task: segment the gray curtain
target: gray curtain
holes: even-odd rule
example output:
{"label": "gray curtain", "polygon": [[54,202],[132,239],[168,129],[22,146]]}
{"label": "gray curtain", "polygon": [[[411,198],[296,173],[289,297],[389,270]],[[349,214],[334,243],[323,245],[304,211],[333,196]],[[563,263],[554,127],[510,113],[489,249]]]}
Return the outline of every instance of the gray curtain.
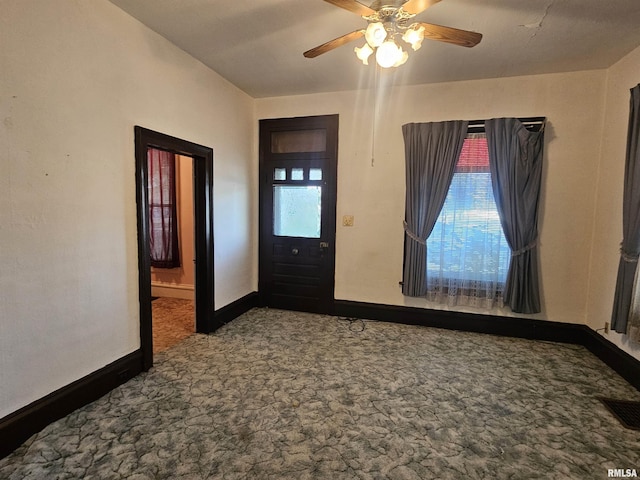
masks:
{"label": "gray curtain", "polygon": [[402,291],[404,295],[416,297],[426,295],[427,250],[426,241],[433,229],[446,198],[467,132],[468,121],[449,121],[433,123],[411,123],[402,126],[405,146],[406,179],[405,240],[405,254]]}
{"label": "gray curtain", "polygon": [[541,312],[537,246],[538,234],[538,208],[541,184],[543,152],[543,128],[539,133],[528,131],[518,119],[512,118],[489,119],[485,123],[493,191],[504,234],[512,252],[504,293],[504,302],[515,312],[528,314]]}
{"label": "gray curtain", "polygon": [[621,250],[611,323],[613,329],[617,332],[627,334],[628,320],[632,298],[634,281],[640,249],[640,147],[639,143],[640,131],[640,84],[631,89],[630,112],[628,130],[623,199],[623,240],[621,246]]}

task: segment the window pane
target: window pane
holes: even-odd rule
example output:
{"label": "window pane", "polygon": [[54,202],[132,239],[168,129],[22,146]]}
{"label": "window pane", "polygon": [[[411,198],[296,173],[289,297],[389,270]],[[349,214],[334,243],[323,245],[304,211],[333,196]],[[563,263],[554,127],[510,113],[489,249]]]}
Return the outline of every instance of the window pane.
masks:
{"label": "window pane", "polygon": [[298,153],[321,152],[326,151],[326,129],[316,129],[314,130],[304,130],[292,131],[272,132],[271,137],[271,153]]}
{"label": "window pane", "polygon": [[274,171],[274,180],[278,180],[281,181],[286,180],[286,169],[284,168],[275,168]]}
{"label": "window pane", "polygon": [[293,168],[291,171],[291,179],[294,180],[304,180],[304,169],[300,168]]}
{"label": "window pane", "polygon": [[485,133],[473,133],[467,135],[442,211],[427,242],[427,299],[449,305],[465,305],[486,308],[502,306],[504,289],[511,253],[503,233],[493,195]]}
{"label": "window pane", "polygon": [[455,173],[444,207],[428,240],[428,274],[433,277],[439,275],[448,278],[488,282],[492,281],[505,282],[510,254],[501,226],[492,191],[490,173],[479,172],[477,173]]}
{"label": "window pane", "polygon": [[275,185],[273,193],[273,229],[274,235],[279,236],[313,238],[320,238],[321,228],[321,186],[301,186]]}
{"label": "window pane", "polygon": [[315,181],[322,180],[322,169],[318,168],[311,168],[309,171],[309,180],[313,180]]}
{"label": "window pane", "polygon": [[149,176],[148,192],[149,210],[149,234],[150,258],[151,266],[159,268],[175,268],[180,266],[180,258],[178,240],[177,208],[176,193],[176,155],[166,151],[150,148],[147,152],[147,157]]}
{"label": "window pane", "polygon": [[461,151],[459,159],[456,165],[456,172],[476,172],[481,171],[486,172],[490,172],[487,140],[485,134],[470,134],[465,140]]}

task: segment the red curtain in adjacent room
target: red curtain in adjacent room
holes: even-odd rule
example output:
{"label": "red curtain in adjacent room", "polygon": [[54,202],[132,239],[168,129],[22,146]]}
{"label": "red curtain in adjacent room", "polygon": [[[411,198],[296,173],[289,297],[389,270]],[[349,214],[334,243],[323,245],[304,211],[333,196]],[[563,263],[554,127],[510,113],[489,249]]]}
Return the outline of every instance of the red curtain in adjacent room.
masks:
{"label": "red curtain in adjacent room", "polygon": [[176,194],[176,161],[174,153],[154,149],[148,149],[148,175],[149,221],[151,266],[161,268],[175,268],[180,266],[178,242],[178,232]]}

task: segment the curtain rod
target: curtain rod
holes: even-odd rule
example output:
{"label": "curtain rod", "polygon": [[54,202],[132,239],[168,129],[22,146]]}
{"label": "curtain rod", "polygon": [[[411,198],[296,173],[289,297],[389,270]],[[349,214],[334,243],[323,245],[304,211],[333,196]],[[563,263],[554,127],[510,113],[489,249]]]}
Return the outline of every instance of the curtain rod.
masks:
{"label": "curtain rod", "polygon": [[[546,117],[527,117],[525,118],[518,118],[519,121],[525,125],[543,125],[546,121]],[[468,124],[469,128],[485,127],[485,120],[470,120]]]}
{"label": "curtain rod", "polygon": [[[535,132],[541,132],[544,128],[546,120],[546,117],[529,117],[525,118],[518,118],[519,121],[524,125],[525,129]],[[470,133],[485,133],[485,120],[473,120],[469,121],[467,131]]]}

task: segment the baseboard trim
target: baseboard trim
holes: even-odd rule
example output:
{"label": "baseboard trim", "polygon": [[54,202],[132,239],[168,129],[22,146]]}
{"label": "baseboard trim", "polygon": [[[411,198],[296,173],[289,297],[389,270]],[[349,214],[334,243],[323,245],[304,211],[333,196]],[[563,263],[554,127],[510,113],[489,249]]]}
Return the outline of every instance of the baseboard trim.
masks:
{"label": "baseboard trim", "polygon": [[170,284],[165,284],[157,282],[151,282],[151,296],[164,297],[185,299],[192,300],[195,298],[195,290],[194,285]]}
{"label": "baseboard trim", "polygon": [[110,391],[142,372],[142,352],[138,350],[66,386],[61,388],[5,417],[0,420],[0,458],[7,456],[33,435],[51,423],[67,415],[75,410],[96,400]]}
{"label": "baseboard trim", "polygon": [[636,359],[585,325],[554,322],[520,317],[505,317],[452,311],[448,311],[338,300],[335,303],[336,315],[448,329],[529,339],[582,345],[590,351],[637,389],[640,390],[640,361]]}
{"label": "baseboard trim", "polygon": [[258,305],[259,297],[257,292],[251,292],[243,297],[215,311],[213,322],[214,323],[213,328],[209,331],[214,331],[223,325],[230,322],[239,316]]}
{"label": "baseboard trim", "polygon": [[337,300],[335,304],[336,315],[353,317],[455,330],[530,339],[556,341],[566,343],[582,344],[584,333],[582,329],[583,325],[552,322],[519,317],[504,317],[491,315],[410,307]]}
{"label": "baseboard trim", "polygon": [[181,284],[174,284],[159,282],[152,281],[151,284],[152,288],[156,287],[159,288],[163,288],[171,290],[180,290],[195,291],[195,285]]}
{"label": "baseboard trim", "polygon": [[621,349],[601,335],[584,325],[585,331],[585,341],[583,345],[595,355],[626,380],[638,390],[640,391],[640,361]]}

